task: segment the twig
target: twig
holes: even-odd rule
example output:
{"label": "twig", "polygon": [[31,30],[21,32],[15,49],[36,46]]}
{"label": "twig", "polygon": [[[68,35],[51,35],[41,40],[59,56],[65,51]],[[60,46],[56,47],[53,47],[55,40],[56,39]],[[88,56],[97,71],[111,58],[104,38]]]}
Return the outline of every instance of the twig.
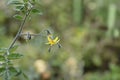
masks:
{"label": "twig", "polygon": [[5,80],[10,80],[9,75],[9,69],[8,60],[9,62],[8,57],[9,53],[10,55],[9,51],[14,45],[17,40],[20,36],[24,27],[24,25],[26,21],[26,20],[30,13],[32,8],[30,10],[29,9],[27,13],[26,13],[24,18],[21,24],[20,25],[19,29],[15,37],[8,48],[7,51],[4,56],[5,58],[6,64],[5,68],[6,68],[5,76]]}
{"label": "twig", "polygon": [[17,39],[19,38],[24,27],[25,22],[31,11],[31,9],[29,10],[28,11],[25,16],[22,23],[21,24],[17,34],[16,35],[14,39],[10,45],[8,49],[8,51],[13,47]]}
{"label": "twig", "polygon": [[9,59],[8,61],[7,55],[3,56],[5,57],[6,64],[5,69],[6,69],[5,74],[5,80],[10,80],[9,75],[9,68],[8,63]]}

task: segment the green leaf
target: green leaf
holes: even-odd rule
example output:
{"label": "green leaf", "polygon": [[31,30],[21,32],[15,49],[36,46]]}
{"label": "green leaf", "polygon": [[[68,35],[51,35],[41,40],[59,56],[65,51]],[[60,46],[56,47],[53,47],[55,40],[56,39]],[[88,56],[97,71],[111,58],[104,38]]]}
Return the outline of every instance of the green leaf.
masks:
{"label": "green leaf", "polygon": [[23,0],[24,2],[28,2],[28,0]]}
{"label": "green leaf", "polygon": [[17,53],[10,53],[12,54],[8,55],[8,59],[10,60],[19,59],[24,55]]}
{"label": "green leaf", "polygon": [[12,72],[17,72],[17,70],[13,67],[9,67],[9,70]]}
{"label": "green leaf", "polygon": [[0,61],[5,61],[5,60],[4,56],[0,55]]}
{"label": "green leaf", "polygon": [[9,0],[8,3],[8,5],[12,4],[17,5],[23,4],[23,3],[17,0]]}
{"label": "green leaf", "polygon": [[3,68],[2,66],[0,69],[0,76],[2,76],[4,74],[5,70],[4,66]]}
{"label": "green leaf", "polygon": [[20,69],[17,74],[14,76],[18,76],[22,74],[22,71]]}
{"label": "green leaf", "polygon": [[[1,66],[4,67],[6,66],[6,62],[4,62],[6,61],[2,62]],[[11,61],[8,61],[8,65],[10,66],[14,66],[13,65]]]}
{"label": "green leaf", "polygon": [[36,9],[32,9],[32,13],[42,15],[42,12],[40,10]]}
{"label": "green leaf", "polygon": [[31,0],[34,2],[35,2],[35,0]]}
{"label": "green leaf", "polygon": [[0,48],[0,53],[5,53],[7,50],[7,48]]}
{"label": "green leaf", "polygon": [[12,76],[16,76],[19,72],[16,68],[12,67],[9,67],[10,75]]}
{"label": "green leaf", "polygon": [[14,18],[19,20],[23,20],[23,17],[20,15],[17,14],[13,16]]}
{"label": "green leaf", "polygon": [[20,11],[24,9],[24,5],[17,5],[14,10],[16,11]]}
{"label": "green leaf", "polygon": [[10,50],[10,53],[14,52],[18,47],[18,45],[13,46]]}

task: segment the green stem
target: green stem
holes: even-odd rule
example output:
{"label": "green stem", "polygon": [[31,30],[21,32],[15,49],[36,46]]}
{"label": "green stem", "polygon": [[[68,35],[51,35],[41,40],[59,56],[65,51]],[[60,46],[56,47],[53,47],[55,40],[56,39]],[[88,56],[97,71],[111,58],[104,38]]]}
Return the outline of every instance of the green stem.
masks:
{"label": "green stem", "polygon": [[21,24],[17,34],[16,35],[14,39],[10,45],[8,49],[9,50],[13,47],[16,41],[19,37],[20,36],[22,31],[24,27],[25,22],[30,13],[31,9],[26,13],[26,14],[22,23]]}
{"label": "green stem", "polygon": [[27,18],[29,15],[31,11],[31,8],[30,11],[29,9],[27,13],[26,13],[24,18],[21,24],[20,25],[19,29],[15,37],[8,48],[8,49],[4,56],[5,57],[6,67],[5,65],[6,70],[5,75],[5,80],[10,80],[9,73],[9,68],[8,61],[9,63],[8,55],[10,54],[9,51],[14,45],[17,40],[20,36],[23,30],[24,26],[25,23]]}
{"label": "green stem", "polygon": [[5,76],[5,80],[10,80],[9,75],[9,68],[8,61],[9,61],[7,57],[7,55],[5,55],[6,66],[5,69],[6,69]]}

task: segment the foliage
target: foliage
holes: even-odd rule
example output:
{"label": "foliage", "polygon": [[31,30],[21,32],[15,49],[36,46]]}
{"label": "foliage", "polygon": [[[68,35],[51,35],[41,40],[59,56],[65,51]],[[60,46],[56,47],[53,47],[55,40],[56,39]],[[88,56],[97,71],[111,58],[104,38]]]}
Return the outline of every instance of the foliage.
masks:
{"label": "foliage", "polygon": [[[1,64],[0,69],[0,75],[5,77],[2,78],[6,80],[11,80],[13,76],[19,76],[20,74],[24,74],[22,75],[26,78],[25,74],[20,71],[22,70],[17,70],[14,66],[14,62],[12,62],[18,59],[22,59],[21,58],[23,55],[19,53],[17,53],[15,52],[18,47],[17,45],[14,45],[18,38],[21,36],[24,25],[25,21],[26,23],[27,16],[28,18],[31,11],[34,13],[35,13],[39,14],[40,12],[39,10],[34,8],[34,10],[33,8],[34,6],[33,5],[35,2],[35,0],[22,0],[24,1],[20,0],[9,0],[8,3],[8,5],[13,5],[14,10],[18,12],[20,14],[17,14],[13,16],[15,18],[19,20],[22,20],[18,31],[16,35],[8,48],[0,48],[0,54],[1,52],[0,56],[0,60]],[[31,36],[30,34],[27,35],[26,33],[27,36]],[[21,15],[25,15],[25,17],[24,17]],[[27,38],[31,39],[29,37]],[[21,13],[23,14],[21,14],[20,13]]]}
{"label": "foliage", "polygon": [[[68,80],[100,80],[98,79],[107,80],[119,80],[120,54],[120,37],[119,18],[120,20],[119,0],[71,0],[73,1],[67,0],[31,0],[31,6],[27,1],[29,0],[9,0],[7,4],[11,4],[12,10],[5,7],[3,10],[0,4],[0,8],[0,45],[0,55],[1,53],[0,60],[4,61],[3,53],[6,53],[7,48],[3,48],[10,45],[9,44],[16,33],[18,29],[17,25],[24,20],[24,15],[26,12],[26,10],[32,6],[33,7],[25,25],[25,27],[21,36],[16,42],[16,45],[19,44],[19,47],[10,51],[10,54],[15,54],[15,55],[10,57],[13,59],[9,65],[11,68],[11,63],[14,65],[12,65],[18,72],[19,76],[12,78],[12,80],[24,80],[22,73],[26,73],[30,80],[39,79],[39,77],[43,79],[43,73],[38,72],[40,71],[36,68],[34,64],[35,62],[40,60],[47,64],[43,67],[39,66],[40,70],[45,69],[46,66],[48,67],[44,74],[48,74],[51,79],[59,80],[57,79],[63,80],[61,79]],[[60,39],[60,42],[62,42],[62,48],[58,51],[58,45],[53,45],[49,54],[45,47],[48,47],[48,50],[50,46],[46,45],[47,41],[45,30],[46,28],[51,31],[51,34],[56,37],[57,35]],[[35,33],[39,33],[37,37],[35,36],[30,36]],[[24,40],[24,35],[27,35],[27,40]],[[16,65],[21,68],[21,70],[17,69]],[[19,56],[20,59],[13,57],[15,56]],[[3,68],[2,66],[2,73],[4,73]],[[15,19],[11,18],[12,15]],[[7,65],[4,62],[3,65]],[[15,53],[20,54],[17,55]],[[30,33],[25,33],[28,32]]]}

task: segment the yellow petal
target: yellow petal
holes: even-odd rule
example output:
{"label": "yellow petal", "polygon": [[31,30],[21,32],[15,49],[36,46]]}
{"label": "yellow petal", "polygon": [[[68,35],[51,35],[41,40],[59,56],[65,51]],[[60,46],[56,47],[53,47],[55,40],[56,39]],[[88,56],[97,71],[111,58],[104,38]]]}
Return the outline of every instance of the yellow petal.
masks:
{"label": "yellow petal", "polygon": [[56,43],[58,41],[58,37],[56,37],[53,41]]}
{"label": "yellow petal", "polygon": [[49,42],[51,42],[53,40],[49,37],[51,36],[49,36],[47,37]]}
{"label": "yellow petal", "polygon": [[57,43],[61,40],[59,38],[59,41],[58,39],[56,43]]}

